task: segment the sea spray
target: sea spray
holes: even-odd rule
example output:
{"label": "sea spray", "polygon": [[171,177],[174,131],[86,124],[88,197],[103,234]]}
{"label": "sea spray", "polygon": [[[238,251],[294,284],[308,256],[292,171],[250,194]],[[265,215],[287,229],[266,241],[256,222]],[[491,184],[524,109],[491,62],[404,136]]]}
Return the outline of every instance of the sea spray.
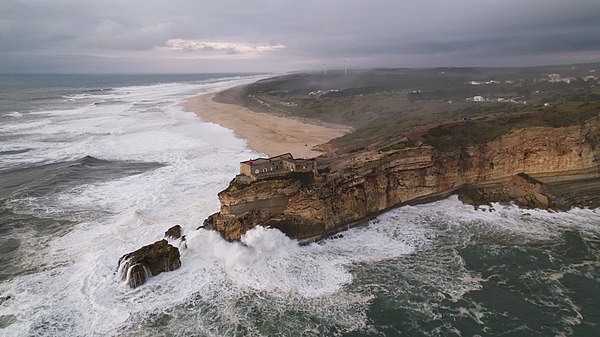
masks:
{"label": "sea spray", "polygon": [[[463,331],[501,335],[517,331],[534,331],[541,335],[584,335],[594,328],[584,322],[597,322],[598,245],[600,214],[597,210],[577,209],[564,213],[520,209],[514,206],[497,204],[477,210],[461,203],[454,197],[424,205],[402,207],[380,215],[376,220],[344,232],[342,237],[301,246],[271,228],[257,228],[247,233],[241,242],[226,242],[216,232],[194,229],[219,206],[216,196],[239,170],[238,162],[258,156],[230,131],[201,121],[193,114],[181,111],[184,97],[225,84],[214,82],[188,85],[139,85],[72,96],[57,109],[23,109],[21,118],[2,118],[0,150],[4,167],[33,167],[47,170],[46,164],[85,163],[86,155],[100,160],[95,168],[87,167],[68,182],[56,179],[50,189],[26,183],[17,175],[10,176],[23,186],[2,197],[0,219],[5,221],[2,234],[20,241],[18,247],[4,255],[0,296],[7,299],[0,304],[0,334],[9,336],[152,335],[208,335],[212,336],[283,335],[394,335],[399,331],[408,335],[443,336]],[[165,229],[180,223],[187,237],[188,249],[181,253],[182,268],[153,277],[144,285],[132,290],[121,281],[115,265],[120,256],[163,237]],[[131,170],[131,163],[154,163]]]}
{"label": "sea spray", "polygon": [[[255,155],[244,148],[244,141],[232,137],[232,132],[213,125],[200,123],[196,115],[180,110],[183,98],[207,89],[247,82],[248,78],[231,81],[190,84],[178,84],[122,88],[83,96],[56,103],[57,109],[40,109],[24,112],[22,118],[1,124],[3,139],[0,149],[3,153],[3,167],[30,167],[48,171],[48,163],[69,167],[66,163],[93,156],[103,161],[98,166],[103,169],[91,168],[82,176],[70,175],[55,181],[47,181],[48,186],[36,186],[22,181],[22,170],[16,170],[11,178],[23,185],[11,195],[2,195],[2,204],[11,215],[15,229],[9,233],[23,243],[9,255],[13,276],[0,285],[0,291],[14,294],[20,299],[0,309],[14,313],[17,318],[4,332],[11,333],[51,335],[89,331],[87,325],[113,316],[102,314],[119,308],[117,279],[113,275],[117,256],[144,243],[145,238],[155,238],[162,225],[178,219],[184,220],[188,227],[195,227],[203,213],[211,211],[217,201],[199,202],[203,197],[213,199],[235,168],[235,161]],[[120,163],[136,162],[161,162],[161,164],[128,173]],[[129,316],[117,314],[113,321],[117,325]],[[137,101],[144,101],[154,109],[138,106]],[[110,326],[97,331],[112,331],[116,326]],[[58,323],[48,325],[49,320]],[[93,104],[101,101],[108,104]]]}
{"label": "sea spray", "polygon": [[[323,317],[322,323],[312,326],[317,331],[327,331],[334,326],[341,331],[367,327],[366,310],[377,292],[372,287],[377,284],[380,291],[388,287],[383,279],[396,280],[399,286],[387,293],[390,299],[410,306],[410,310],[435,317],[444,311],[481,322],[491,315],[488,309],[474,302],[465,301],[464,295],[481,289],[484,280],[479,274],[468,271],[457,251],[481,240],[521,240],[520,235],[535,241],[552,239],[555,234],[532,235],[534,223],[540,229],[548,225],[542,221],[531,221],[531,225],[520,225],[521,216],[538,220],[546,218],[551,213],[526,211],[510,206],[495,205],[495,212],[477,210],[463,205],[454,197],[428,205],[404,207],[384,214],[364,227],[355,228],[345,233],[343,238],[301,246],[272,229],[257,228],[247,233],[243,242],[225,242],[217,233],[204,230],[192,231],[189,235],[189,249],[182,258],[183,264],[180,270],[154,278],[146,285],[133,292],[124,291],[113,304],[131,303],[125,309],[133,313],[132,322],[121,320],[123,326],[132,328],[135,321],[153,317],[156,310],[164,310],[181,322],[164,328],[175,331],[192,331],[184,322],[199,320],[215,331],[251,331],[256,322],[248,316],[250,307],[265,314],[268,306],[274,311],[276,321],[283,315],[308,310]],[[575,210],[569,213],[552,215],[569,229],[572,225],[589,226],[574,220],[595,215],[593,211]],[[294,320],[280,324],[288,328],[301,329],[301,324]],[[162,305],[154,307],[142,299],[150,295]],[[209,322],[197,316],[202,312],[214,315],[215,321]],[[420,294],[429,298],[419,304],[410,299]],[[160,327],[149,325],[141,331],[162,331]],[[456,310],[444,303],[447,299],[456,306]],[[507,233],[509,223],[513,224],[512,233]],[[391,268],[396,269],[397,277],[389,273]],[[195,309],[191,312],[182,308],[190,306]]]}

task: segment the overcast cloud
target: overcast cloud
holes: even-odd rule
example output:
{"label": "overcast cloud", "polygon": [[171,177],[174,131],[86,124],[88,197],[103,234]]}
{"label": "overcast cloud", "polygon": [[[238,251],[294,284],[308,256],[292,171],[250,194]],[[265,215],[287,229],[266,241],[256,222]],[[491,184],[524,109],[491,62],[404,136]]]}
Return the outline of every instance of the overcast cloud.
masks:
{"label": "overcast cloud", "polygon": [[182,0],[0,0],[0,73],[21,72],[167,72],[282,71],[305,69],[308,64],[326,64],[330,68],[342,68],[345,60],[350,67],[501,66],[589,62],[600,61],[600,0],[594,0],[339,0],[253,0],[226,0],[214,1]]}

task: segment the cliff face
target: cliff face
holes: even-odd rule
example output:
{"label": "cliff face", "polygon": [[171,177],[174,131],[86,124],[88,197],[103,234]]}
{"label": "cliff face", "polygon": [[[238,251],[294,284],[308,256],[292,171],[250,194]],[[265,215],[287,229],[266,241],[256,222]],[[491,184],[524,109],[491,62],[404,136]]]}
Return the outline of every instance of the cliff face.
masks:
{"label": "cliff face", "polygon": [[461,173],[465,183],[477,183],[499,179],[520,172],[525,172],[539,176],[550,175],[566,175],[580,173],[587,171],[597,171],[599,154],[597,134],[599,130],[597,118],[582,126],[574,126],[562,128],[544,128],[540,127],[517,130],[500,138],[478,146],[465,146],[461,158],[465,166]]}
{"label": "cliff face", "polygon": [[357,162],[325,177],[319,177],[313,180],[309,177],[296,175],[244,184],[232,183],[227,190],[220,193],[221,211],[211,216],[205,221],[205,226],[220,231],[227,240],[239,240],[244,232],[258,225],[277,227],[290,237],[302,240],[321,237],[400,204],[445,196],[463,186],[506,182],[514,175],[523,172],[535,177],[573,176],[585,174],[598,176],[600,153],[600,121],[597,117],[579,125],[560,128],[550,128],[538,127],[515,130],[501,137],[482,144],[454,144],[442,150],[425,145],[385,154],[373,154],[369,160]]}

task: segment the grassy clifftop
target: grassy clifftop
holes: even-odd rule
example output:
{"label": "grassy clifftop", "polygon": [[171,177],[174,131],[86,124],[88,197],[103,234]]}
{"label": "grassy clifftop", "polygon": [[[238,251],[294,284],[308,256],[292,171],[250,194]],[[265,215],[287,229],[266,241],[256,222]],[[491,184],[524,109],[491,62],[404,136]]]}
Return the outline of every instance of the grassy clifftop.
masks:
{"label": "grassy clifftop", "polygon": [[578,65],[523,68],[461,68],[353,70],[345,74],[341,71],[314,74],[298,73],[266,79],[244,87],[231,89],[215,98],[224,102],[241,104],[254,109],[321,123],[343,124],[355,128],[353,133],[331,141],[332,146],[340,153],[354,152],[368,149],[382,151],[411,146],[422,141],[439,147],[456,141],[485,142],[514,128],[532,126],[547,126],[558,127],[576,124],[600,113],[600,63]]}

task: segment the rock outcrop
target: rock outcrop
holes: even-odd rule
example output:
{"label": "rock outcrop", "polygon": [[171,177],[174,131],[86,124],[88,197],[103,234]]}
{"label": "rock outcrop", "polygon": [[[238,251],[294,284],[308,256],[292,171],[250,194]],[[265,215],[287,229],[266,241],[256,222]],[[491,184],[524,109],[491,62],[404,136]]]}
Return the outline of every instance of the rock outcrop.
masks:
{"label": "rock outcrop", "polygon": [[180,255],[178,248],[172,246],[165,240],[161,240],[143,247],[133,252],[124,255],[119,259],[118,266],[118,272],[122,280],[127,282],[131,288],[135,288],[140,285],[145,283],[149,276],[155,276],[163,272],[170,271],[177,269],[181,266]]}
{"label": "rock outcrop", "polygon": [[488,205],[493,202],[513,202],[522,207],[530,208],[549,209],[547,208],[563,210],[567,208],[564,201],[552,193],[547,185],[540,181],[524,173],[520,173],[512,177],[505,183],[486,185],[465,186],[457,191],[461,201],[475,206]]}
{"label": "rock outcrop", "polygon": [[[501,201],[510,199],[529,207],[553,207],[553,200],[544,186],[532,180],[530,176],[542,180],[555,177],[599,177],[600,147],[600,119],[596,117],[578,125],[560,128],[536,127],[514,130],[500,137],[484,143],[450,144],[441,148],[425,145],[384,153],[370,153],[367,160],[346,163],[323,177],[305,177],[294,175],[262,180],[244,184],[234,180],[226,190],[219,193],[221,212],[211,215],[205,222],[205,227],[219,231],[228,240],[238,240],[248,230],[258,225],[278,228],[291,237],[302,240],[316,239],[333,233],[396,206],[408,203],[415,203],[447,196],[462,188],[470,186],[487,186],[487,201]],[[523,172],[529,175],[514,176]]]}
{"label": "rock outcrop", "polygon": [[182,235],[182,229],[180,225],[175,225],[167,230],[165,233],[165,238],[170,239],[176,240],[180,238]]}

